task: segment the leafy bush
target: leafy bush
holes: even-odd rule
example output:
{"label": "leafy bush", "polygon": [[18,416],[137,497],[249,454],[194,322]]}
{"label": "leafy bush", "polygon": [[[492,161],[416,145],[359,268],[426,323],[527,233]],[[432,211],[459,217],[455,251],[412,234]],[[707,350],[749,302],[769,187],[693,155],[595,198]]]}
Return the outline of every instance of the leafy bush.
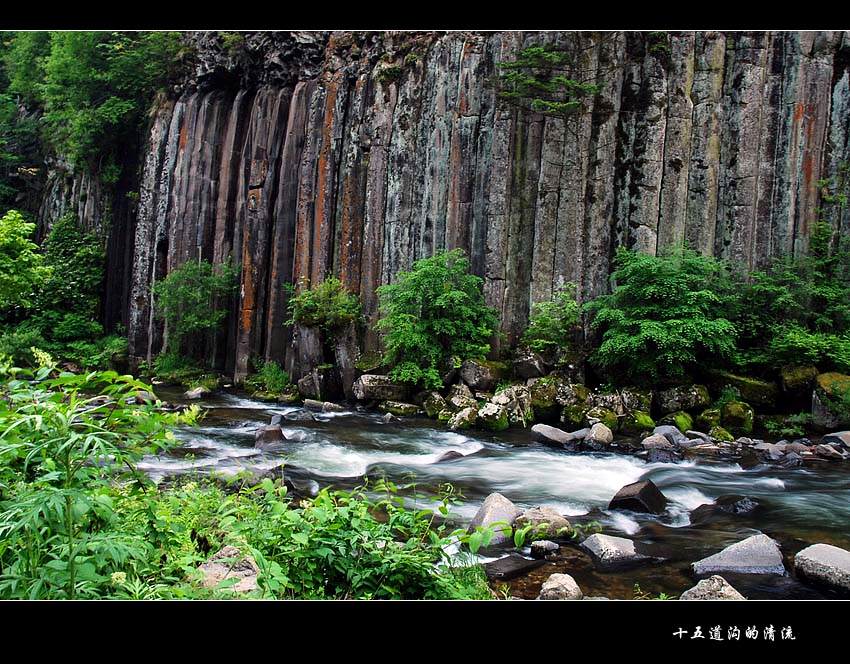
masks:
{"label": "leafy bush", "polygon": [[736,330],[733,324],[723,316],[721,292],[727,277],[723,266],[715,260],[688,250],[659,256],[650,256],[620,248],[616,255],[613,293],[599,297],[588,304],[587,309],[594,314],[592,326],[603,331],[602,342],[591,360],[613,378],[634,384],[643,384],[660,379],[673,378],[680,379],[695,368],[730,357],[735,347]]}
{"label": "leafy bush", "polygon": [[244,381],[245,386],[255,391],[276,394],[284,392],[291,384],[290,376],[281,367],[277,362],[271,361],[265,361],[260,364],[258,372],[251,375]]}
{"label": "leafy bush", "polygon": [[165,320],[168,333],[168,346],[166,351],[170,353],[179,353],[184,340],[191,335],[207,335],[215,331],[227,316],[227,308],[219,301],[233,293],[236,289],[237,270],[230,263],[214,266],[206,260],[195,261],[191,259],[178,268],[171,271],[166,278],[155,284],[154,289],[157,316]]}
{"label": "leafy bush", "polygon": [[[290,319],[288,325],[296,324],[318,327],[325,333],[332,337],[340,332],[350,323],[359,321],[361,317],[361,306],[357,296],[347,290],[338,278],[330,277],[310,288],[306,279],[302,281],[301,288],[296,294],[292,294],[289,300]],[[295,290],[289,285],[290,294]]]}
{"label": "leafy bush", "polygon": [[469,262],[461,250],[455,250],[417,261],[409,272],[400,272],[395,283],[378,287],[381,316],[376,328],[382,332],[385,349],[384,363],[393,367],[390,375],[396,380],[438,389],[442,384],[440,372],[451,360],[484,357],[490,350],[489,340],[497,328],[498,319],[494,310],[485,305],[479,277],[469,274]]}
{"label": "leafy bush", "polygon": [[576,301],[576,285],[568,284],[555,293],[551,301],[536,303],[532,309],[528,327],[522,338],[522,343],[538,352],[544,352],[569,348],[573,342],[573,337],[580,319],[580,308]]}
{"label": "leafy bush", "polygon": [[50,272],[43,264],[43,257],[37,252],[38,247],[30,238],[35,228],[34,224],[27,222],[19,212],[10,209],[0,220],[0,314],[14,314],[15,310],[27,309],[33,305],[37,291],[43,280],[49,276]]}

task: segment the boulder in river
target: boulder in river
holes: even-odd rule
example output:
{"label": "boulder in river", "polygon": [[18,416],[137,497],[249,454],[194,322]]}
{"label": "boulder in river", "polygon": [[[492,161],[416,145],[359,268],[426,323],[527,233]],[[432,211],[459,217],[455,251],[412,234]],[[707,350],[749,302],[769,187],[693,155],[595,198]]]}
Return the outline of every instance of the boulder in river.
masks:
{"label": "boulder in river", "polygon": [[481,391],[490,391],[494,389],[504,373],[504,365],[498,362],[483,360],[467,360],[463,362],[460,371],[460,376],[464,383],[469,386],[472,390]]}
{"label": "boulder in river", "polygon": [[540,442],[551,443],[558,445],[567,445],[583,439],[591,431],[587,428],[572,432],[567,432],[552,426],[544,424],[536,424],[531,427],[531,431],[535,439]]}
{"label": "boulder in river", "polygon": [[379,409],[383,412],[398,416],[413,416],[419,413],[420,409],[417,405],[398,401],[387,400],[380,404]]}
{"label": "boulder in river", "polygon": [[559,551],[560,545],[550,540],[536,540],[531,543],[531,554],[533,558],[540,559],[545,558],[554,554]]}
{"label": "boulder in river", "polygon": [[646,512],[659,514],[664,512],[668,501],[655,484],[650,480],[643,480],[622,487],[612,499],[609,504],[608,509],[624,509],[639,512]]}
{"label": "boulder in river", "polygon": [[661,426],[656,426],[652,433],[654,435],[664,436],[672,445],[677,446],[689,439],[675,426],[671,425],[659,425]]}
{"label": "boulder in river", "polygon": [[486,403],[478,412],[478,417],[481,425],[490,430],[495,431],[502,431],[508,428],[510,424],[507,410],[504,406],[492,403]]}
{"label": "boulder in river", "polygon": [[498,522],[505,522],[495,527],[495,532],[489,546],[496,546],[511,541],[511,531],[516,518],[523,512],[509,500],[499,493],[491,493],[484,501],[470,523],[468,532],[472,532],[478,527],[489,527]]}
{"label": "boulder in river", "polygon": [[611,568],[625,566],[652,559],[651,557],[637,552],[633,541],[626,538],[605,535],[596,533],[587,538],[581,543],[581,547],[589,553],[597,565],[602,568]]}
{"label": "boulder in river", "polygon": [[619,419],[616,413],[611,409],[600,406],[595,406],[586,412],[584,416],[588,426],[592,426],[597,423],[603,424],[612,431],[617,430],[619,425]]}
{"label": "boulder in river", "polygon": [[314,415],[308,410],[304,408],[299,408],[297,410],[283,414],[283,418],[288,421],[315,421]]}
{"label": "boulder in river", "polygon": [[843,460],[844,456],[843,454],[830,445],[821,444],[816,446],[814,450],[816,456],[826,459],[833,460]]}
{"label": "boulder in river", "polygon": [[356,399],[364,401],[375,401],[392,400],[403,401],[407,396],[409,390],[407,386],[394,382],[387,375],[371,374],[363,374],[353,383],[352,391]]}
{"label": "boulder in river", "polygon": [[567,574],[560,574],[556,573],[549,576],[542,586],[538,598],[540,600],[579,600],[583,599],[583,593],[573,577]]}
{"label": "boulder in river", "polygon": [[463,454],[455,450],[449,450],[441,455],[434,463],[441,463],[463,458],[464,456]]}
{"label": "boulder in river", "polygon": [[421,403],[421,405],[428,417],[435,418],[437,417],[440,411],[444,410],[447,406],[446,401],[440,393],[436,391],[430,391],[423,393],[417,403]]}
{"label": "boulder in river", "polygon": [[823,436],[822,443],[826,445],[830,445],[836,447],[840,447],[846,450],[850,450],[850,431],[841,431],[827,434]]}
{"label": "boulder in river", "polygon": [[659,434],[652,434],[642,440],[641,444],[643,448],[647,450],[654,449],[671,450],[675,449],[674,445],[664,436]]}
{"label": "boulder in river", "polygon": [[484,564],[484,570],[489,580],[495,580],[506,581],[523,575],[544,564],[545,560],[538,560],[528,559],[516,553],[511,554],[492,562]]}
{"label": "boulder in river", "polygon": [[534,412],[531,403],[531,397],[529,388],[524,385],[514,385],[498,391],[492,398],[491,402],[495,404],[505,406],[511,424],[519,424],[525,427],[534,420]]}
{"label": "boulder in river", "polygon": [[590,430],[585,440],[590,446],[598,446],[605,447],[609,445],[613,442],[613,433],[609,427],[601,422],[597,422],[590,427]]}
{"label": "boulder in river", "polygon": [[464,383],[457,383],[450,388],[445,400],[449,408],[455,411],[473,406],[477,407],[478,403],[471,391]]}
{"label": "boulder in river", "polygon": [[452,431],[469,429],[476,423],[478,416],[478,411],[476,407],[471,406],[463,409],[454,414],[448,422],[448,426]]}
{"label": "boulder in river", "polygon": [[680,600],[745,600],[746,598],[742,595],[722,577],[718,575],[714,575],[706,579],[701,580],[693,587],[680,595]]}
{"label": "boulder in river", "polygon": [[202,398],[210,394],[210,390],[203,386],[199,386],[187,391],[183,395],[185,399],[193,400],[197,400]]}
{"label": "boulder in river", "polygon": [[262,448],[275,444],[285,442],[286,438],[280,426],[269,425],[258,429],[255,433],[255,447]]}
{"label": "boulder in river", "polygon": [[785,571],[781,553],[777,542],[768,536],[763,534],[754,535],[727,547],[715,554],[691,564],[695,574],[700,575],[709,574],[715,572],[725,572],[747,574],[771,574],[784,575]]}
{"label": "boulder in river", "polygon": [[234,585],[228,587],[233,592],[247,593],[258,589],[257,578],[260,570],[252,556],[243,556],[235,546],[225,546],[207,561],[198,567],[203,576],[201,582],[204,588],[216,588],[223,580],[235,578],[239,580]]}
{"label": "boulder in river", "polygon": [[794,563],[797,575],[815,583],[832,587],[845,592],[850,592],[850,551],[831,545],[823,543],[818,543],[805,548],[795,556]]}
{"label": "boulder in river", "polygon": [[544,536],[552,538],[564,537],[569,536],[572,531],[569,521],[552,508],[543,506],[539,506],[524,511],[516,519],[514,523],[516,528],[523,528],[527,526],[532,526],[532,532],[537,536]]}
{"label": "boulder in river", "polygon": [[718,516],[722,516],[726,515],[737,516],[749,514],[755,511],[759,507],[759,503],[755,500],[746,496],[732,495],[725,495],[717,498],[714,503],[700,505],[690,512],[690,519],[692,523],[701,523]]}
{"label": "boulder in river", "polygon": [[668,449],[653,448],[649,450],[646,459],[648,463],[674,463],[680,460],[679,455],[675,451]]}

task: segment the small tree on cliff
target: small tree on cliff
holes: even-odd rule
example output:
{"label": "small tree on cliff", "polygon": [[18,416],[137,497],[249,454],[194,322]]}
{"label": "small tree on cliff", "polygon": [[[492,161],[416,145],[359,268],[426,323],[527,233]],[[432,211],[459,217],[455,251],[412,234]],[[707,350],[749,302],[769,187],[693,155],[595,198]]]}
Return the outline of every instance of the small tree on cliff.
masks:
{"label": "small tree on cliff", "polygon": [[38,252],[38,247],[30,238],[35,228],[34,224],[27,222],[19,212],[10,209],[0,220],[0,313],[10,314],[15,310],[26,308],[32,305],[42,280],[49,276],[50,272],[43,264],[43,258]]}
{"label": "small tree on cliff", "polygon": [[184,343],[191,336],[212,334],[227,316],[227,309],[221,306],[220,301],[233,293],[236,288],[237,269],[229,263],[214,266],[206,260],[190,260],[171,272],[165,279],[154,285],[157,316],[165,321],[168,335],[166,352],[174,355],[182,353]]}
{"label": "small tree on cliff", "polygon": [[489,341],[498,325],[497,313],[485,304],[482,292],[482,279],[469,273],[469,261],[459,249],[416,261],[410,271],[398,273],[397,282],[377,288],[382,316],[375,327],[384,334],[385,355],[384,362],[393,368],[390,374],[392,379],[429,388],[442,388],[441,372],[450,361],[485,356],[490,350]]}

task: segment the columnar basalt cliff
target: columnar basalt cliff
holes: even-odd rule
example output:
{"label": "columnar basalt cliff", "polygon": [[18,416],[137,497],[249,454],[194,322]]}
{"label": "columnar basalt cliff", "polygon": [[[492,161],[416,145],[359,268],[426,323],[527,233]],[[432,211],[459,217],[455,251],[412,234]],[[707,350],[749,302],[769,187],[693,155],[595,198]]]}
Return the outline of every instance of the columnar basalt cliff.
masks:
{"label": "columnar basalt cliff", "polygon": [[[230,375],[245,376],[251,356],[278,359],[298,377],[306,371],[300,341],[286,328],[285,283],[335,274],[362,299],[369,322],[376,320],[376,289],[420,258],[442,249],[463,248],[485,283],[486,300],[499,311],[508,344],[524,330],[530,307],[567,282],[577,282],[582,300],[606,291],[613,253],[619,244],[655,253],[667,245],[682,244],[754,267],[782,253],[804,251],[812,222],[822,217],[847,234],[850,218],[821,207],[823,180],[836,176],[850,158],[850,33],[456,33],[262,33],[246,35],[236,51],[214,33],[192,35],[198,50],[198,68],[180,92],[155,104],[141,164],[138,205],[131,223],[120,225],[132,280],[122,302],[132,356],[148,359],[162,348],[162,325],[152,318],[151,284],[185,261],[202,257],[219,263],[230,258],[242,265],[241,287],[228,326],[209,353]],[[495,84],[499,62],[512,60],[522,48],[543,42],[574,52],[577,77],[600,87],[585,111],[568,121],[523,111],[499,99]],[[360,344],[363,351],[377,349],[377,336],[368,331]],[[46,202],[44,214],[49,217],[60,206]]]}

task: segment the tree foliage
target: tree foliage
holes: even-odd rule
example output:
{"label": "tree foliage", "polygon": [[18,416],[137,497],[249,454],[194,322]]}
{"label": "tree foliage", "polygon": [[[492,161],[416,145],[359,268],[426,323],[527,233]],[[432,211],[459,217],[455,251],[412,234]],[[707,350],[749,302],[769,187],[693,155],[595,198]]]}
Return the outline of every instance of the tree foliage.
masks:
{"label": "tree foliage", "polygon": [[36,226],[26,221],[20,213],[11,209],[0,220],[0,315],[9,315],[33,305],[42,282],[52,273],[45,267],[43,257],[38,251],[38,246],[30,239]]}
{"label": "tree foliage", "polygon": [[486,356],[490,349],[490,339],[499,325],[495,310],[485,305],[482,290],[482,279],[469,273],[469,261],[459,249],[416,261],[410,271],[399,273],[395,283],[378,287],[381,317],[376,326],[383,334],[386,364],[394,367],[391,374],[394,379],[433,388],[442,386],[441,373],[450,361]]}
{"label": "tree foliage", "polygon": [[722,297],[718,294],[727,279],[725,268],[717,261],[688,250],[684,250],[660,256],[651,256],[621,248],[617,252],[613,277],[614,287],[611,294],[602,296],[585,305],[594,315],[592,326],[603,331],[601,344],[592,357],[592,361],[617,382],[644,384],[660,379],[683,378],[689,371],[730,357],[735,348],[736,328],[724,315]]}
{"label": "tree foliage", "polygon": [[[289,300],[290,319],[286,321],[288,325],[297,324],[319,327],[326,334],[331,337],[339,333],[350,323],[359,321],[361,317],[361,306],[357,296],[347,290],[337,277],[329,277],[323,281],[310,287],[308,280],[303,280],[299,292],[292,294]],[[295,289],[290,288],[290,294]]]}
{"label": "tree foliage", "polygon": [[580,318],[580,308],[576,301],[576,284],[568,284],[556,291],[551,300],[537,303],[532,308],[529,324],[522,338],[522,343],[538,352],[548,352],[569,349],[573,344],[573,338],[578,326]]}

